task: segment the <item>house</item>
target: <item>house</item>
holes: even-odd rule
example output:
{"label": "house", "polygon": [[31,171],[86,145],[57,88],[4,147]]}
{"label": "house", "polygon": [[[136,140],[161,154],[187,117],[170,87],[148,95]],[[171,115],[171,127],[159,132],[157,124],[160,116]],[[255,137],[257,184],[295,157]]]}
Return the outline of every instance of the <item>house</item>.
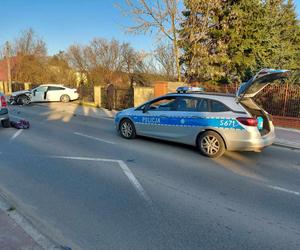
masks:
{"label": "house", "polygon": [[[0,61],[0,81],[8,81],[8,77],[7,64],[7,59],[5,58],[1,60]],[[15,56],[13,57],[11,57],[10,60],[11,71],[13,71],[17,64],[17,57]]]}
{"label": "house", "polygon": [[[8,70],[7,59],[5,58],[1,60],[0,61],[0,91],[5,93],[6,94],[10,94],[12,90],[8,83]],[[13,71],[17,63],[17,57],[11,57],[10,60],[11,71]]]}
{"label": "house", "polygon": [[167,93],[176,92],[176,89],[179,87],[183,86],[187,86],[187,83],[181,82],[177,82],[159,81],[154,81],[152,85],[154,88],[154,96],[156,97],[167,94]]}

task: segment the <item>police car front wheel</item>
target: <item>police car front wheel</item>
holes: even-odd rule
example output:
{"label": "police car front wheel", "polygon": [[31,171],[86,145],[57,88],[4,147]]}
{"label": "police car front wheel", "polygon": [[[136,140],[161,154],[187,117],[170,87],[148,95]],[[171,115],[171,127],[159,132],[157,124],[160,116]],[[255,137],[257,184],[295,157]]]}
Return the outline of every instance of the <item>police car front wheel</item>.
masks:
{"label": "police car front wheel", "polygon": [[215,132],[213,131],[207,131],[203,133],[198,137],[198,147],[201,153],[206,156],[211,158],[215,158],[219,157],[224,154],[225,150],[225,145],[223,140],[221,136]]}
{"label": "police car front wheel", "polygon": [[119,129],[122,137],[128,139],[132,139],[136,137],[136,131],[133,123],[128,119],[125,119],[121,121]]}

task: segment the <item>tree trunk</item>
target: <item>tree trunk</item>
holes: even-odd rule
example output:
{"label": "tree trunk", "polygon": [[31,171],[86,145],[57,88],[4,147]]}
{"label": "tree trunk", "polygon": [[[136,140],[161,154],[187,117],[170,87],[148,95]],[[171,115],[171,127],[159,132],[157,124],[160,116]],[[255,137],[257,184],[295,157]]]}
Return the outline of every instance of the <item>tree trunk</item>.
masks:
{"label": "tree trunk", "polygon": [[172,24],[173,40],[173,46],[176,63],[177,77],[177,79],[180,83],[181,81],[181,75],[180,68],[179,55],[179,51],[177,37],[177,32],[175,22],[175,13],[173,12],[172,20]]}
{"label": "tree trunk", "polygon": [[176,63],[177,78],[180,83],[181,81],[181,75],[180,68],[179,55],[179,51],[176,37],[173,41],[174,52]]}

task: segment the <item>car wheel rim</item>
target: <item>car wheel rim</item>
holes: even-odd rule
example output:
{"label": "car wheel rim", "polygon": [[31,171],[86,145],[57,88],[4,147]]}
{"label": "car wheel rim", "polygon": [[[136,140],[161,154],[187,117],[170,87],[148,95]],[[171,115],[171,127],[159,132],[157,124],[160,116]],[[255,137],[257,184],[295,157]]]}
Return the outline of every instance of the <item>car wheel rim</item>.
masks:
{"label": "car wheel rim", "polygon": [[123,136],[128,137],[130,137],[132,134],[133,130],[131,124],[128,122],[124,122],[121,127],[121,129]]}
{"label": "car wheel rim", "polygon": [[63,96],[62,99],[63,102],[68,102],[68,97],[67,96]]}
{"label": "car wheel rim", "polygon": [[217,154],[220,149],[220,144],[217,138],[213,136],[206,136],[202,138],[201,143],[201,148],[205,153],[209,155],[213,155]]}

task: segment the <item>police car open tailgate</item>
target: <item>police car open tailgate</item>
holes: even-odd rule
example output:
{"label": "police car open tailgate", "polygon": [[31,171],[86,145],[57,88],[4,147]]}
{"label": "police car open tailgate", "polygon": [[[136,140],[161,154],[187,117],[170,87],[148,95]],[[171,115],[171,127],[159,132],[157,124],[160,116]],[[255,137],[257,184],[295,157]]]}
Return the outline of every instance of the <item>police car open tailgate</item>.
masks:
{"label": "police car open tailgate", "polygon": [[239,101],[244,98],[249,98],[253,97],[257,94],[263,89],[270,84],[276,80],[288,78],[290,75],[290,71],[286,70],[265,69],[262,69],[252,78],[248,81],[242,84],[241,85],[238,90],[236,94],[237,100]]}

